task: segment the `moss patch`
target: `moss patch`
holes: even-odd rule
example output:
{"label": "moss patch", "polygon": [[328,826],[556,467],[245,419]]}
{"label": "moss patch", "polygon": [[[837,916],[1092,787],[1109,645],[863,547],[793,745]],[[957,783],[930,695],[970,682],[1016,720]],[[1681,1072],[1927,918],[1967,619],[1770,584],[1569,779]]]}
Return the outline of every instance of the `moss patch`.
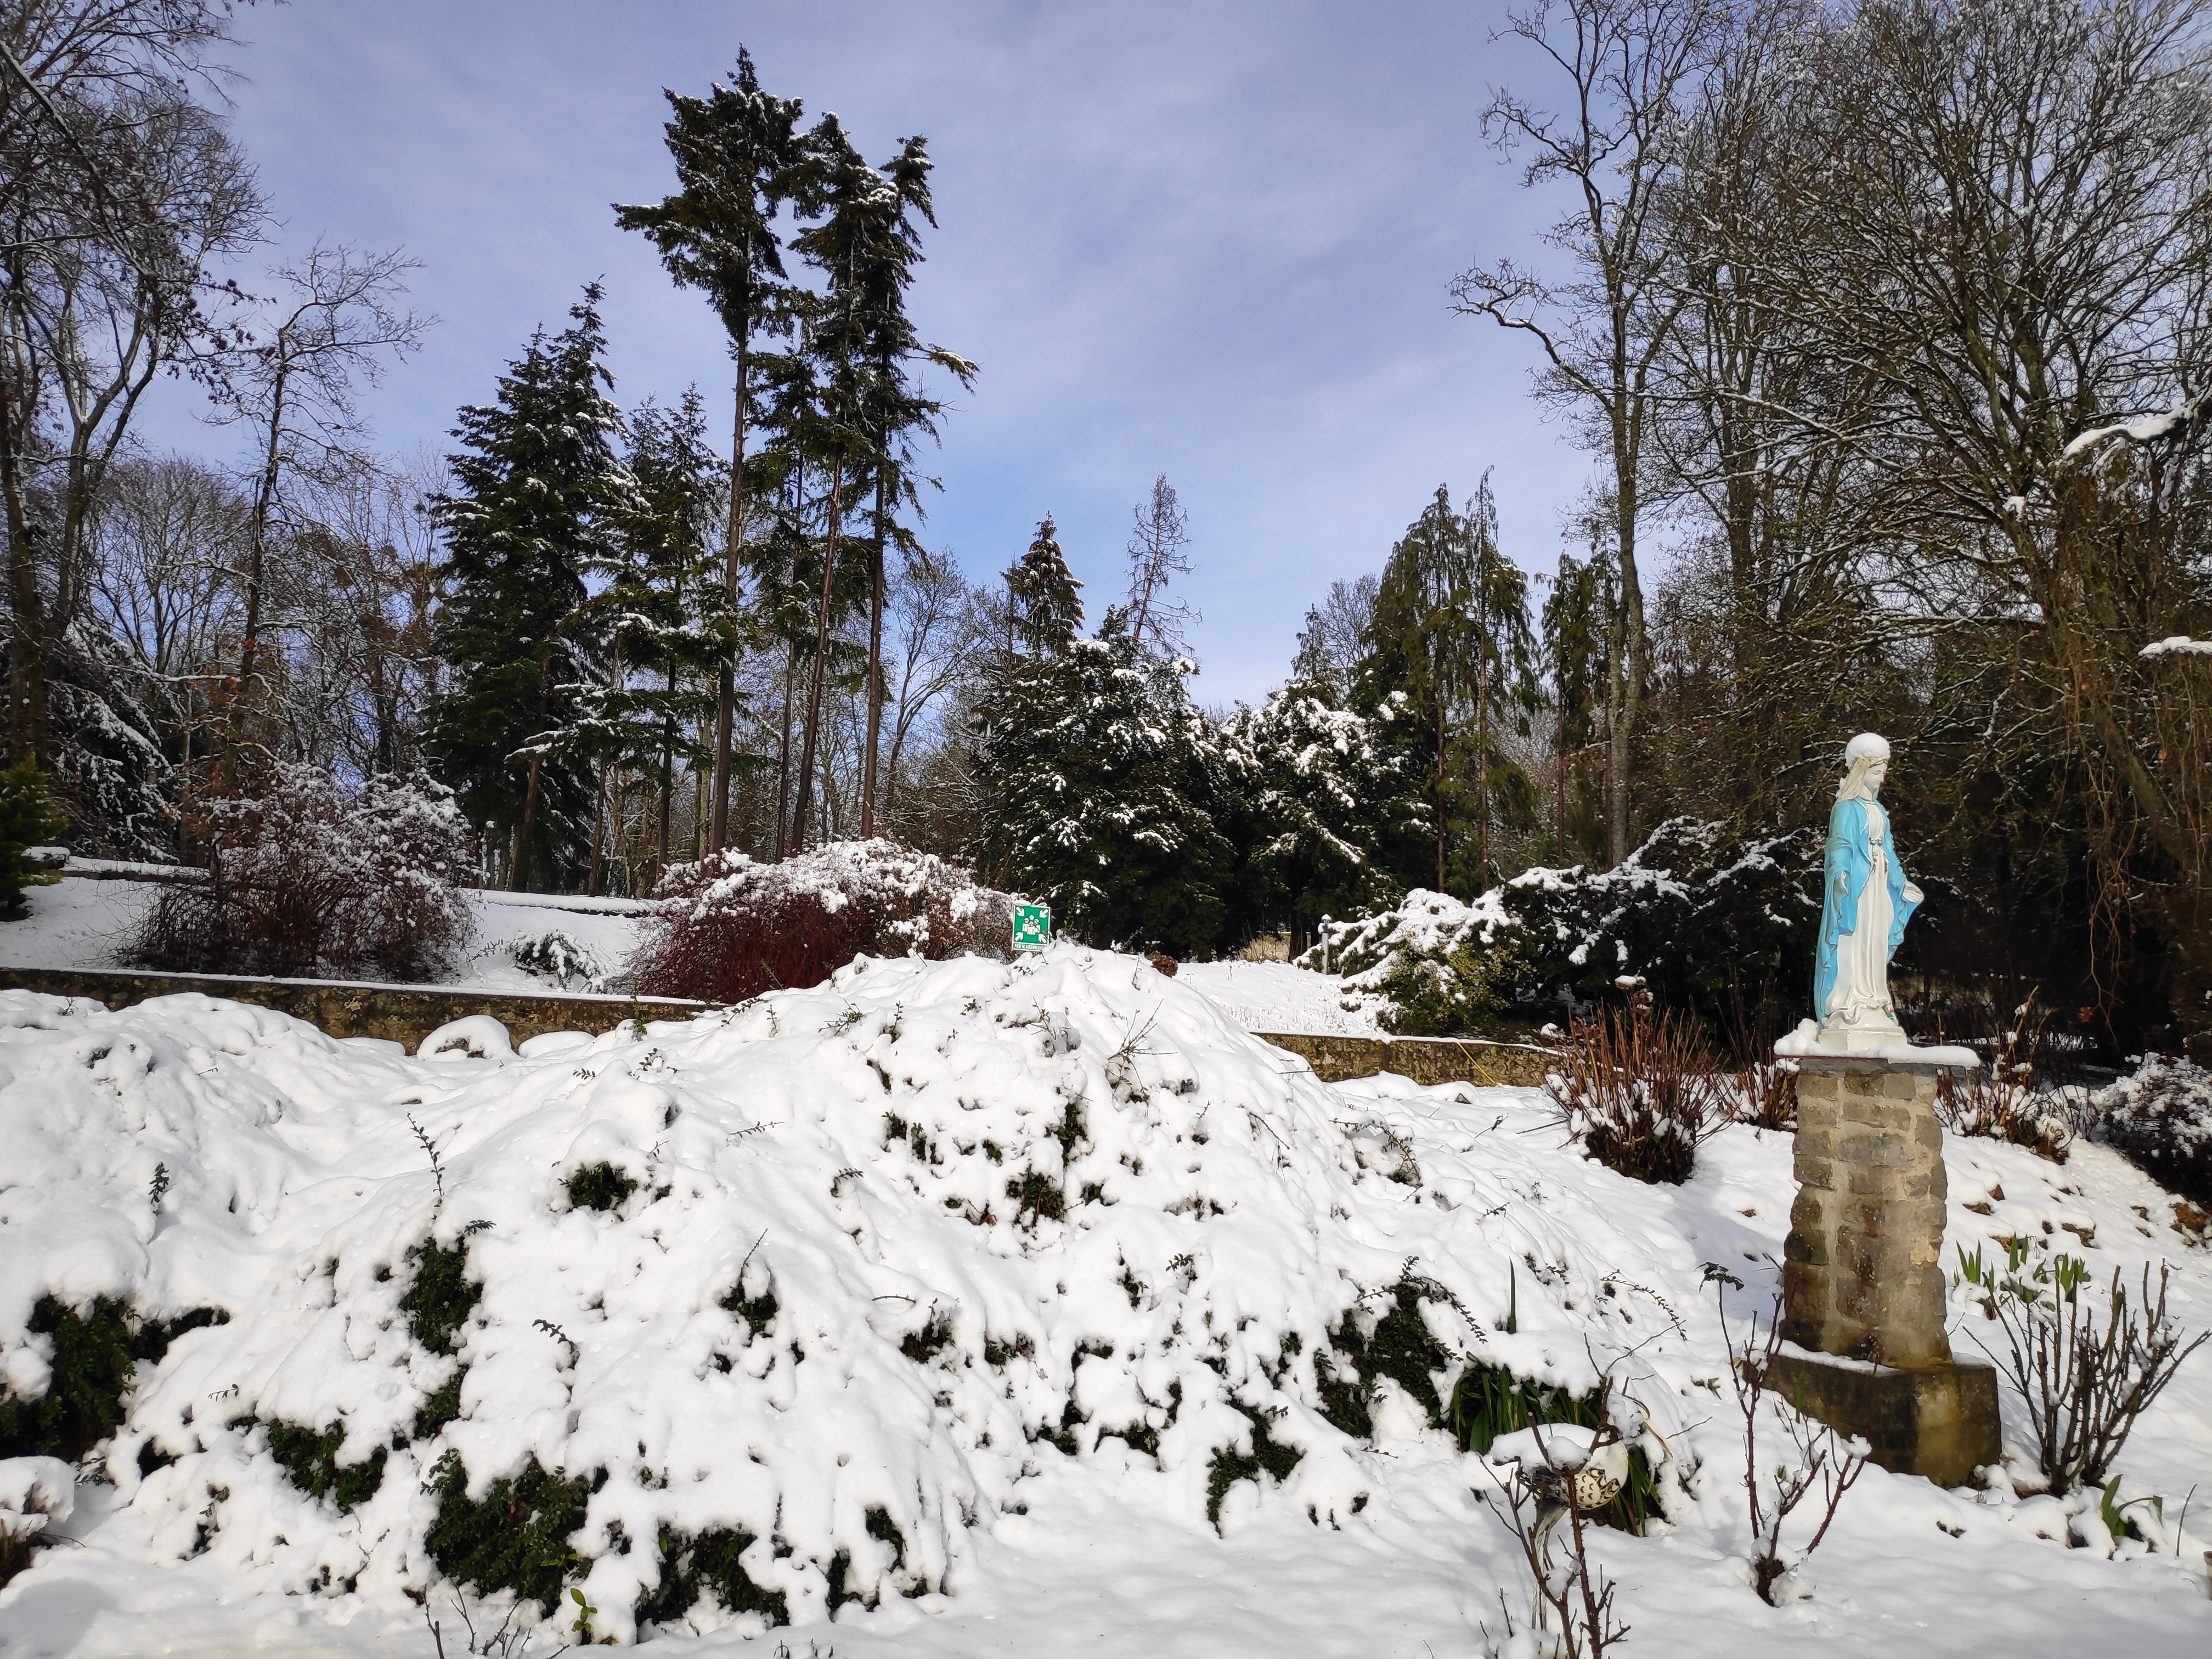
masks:
{"label": "moss patch", "polygon": [[120,1426],[124,1418],[122,1401],[139,1363],[158,1364],[173,1339],[188,1330],[226,1322],[228,1316],[212,1309],[198,1309],[172,1321],[140,1319],[124,1302],[102,1297],[82,1313],[47,1294],[35,1303],[28,1329],[52,1339],[53,1354],[49,1387],[38,1397],[0,1400],[0,1457],[43,1455],[75,1463]]}
{"label": "moss patch", "polygon": [[434,1469],[430,1486],[439,1498],[439,1509],[426,1534],[426,1545],[434,1561],[447,1577],[488,1595],[505,1589],[537,1601],[544,1612],[552,1613],[571,1569],[582,1564],[567,1540],[584,1523],[591,1486],[582,1479],[568,1480],[550,1474],[534,1461],[517,1477],[495,1482],[480,1502],[467,1498],[465,1471],[458,1455],[449,1452]]}
{"label": "moss patch", "polygon": [[783,1591],[763,1589],[748,1576],[739,1558],[757,1540],[752,1533],[717,1528],[690,1538],[664,1526],[658,1539],[663,1571],[659,1584],[639,1601],[635,1612],[640,1622],[669,1623],[683,1619],[705,1594],[711,1594],[726,1613],[757,1613],[772,1626],[789,1624],[787,1600]]}
{"label": "moss patch", "polygon": [[572,1206],[603,1212],[614,1211],[636,1190],[638,1183],[605,1162],[580,1167],[569,1174],[564,1184]]}
{"label": "moss patch", "polygon": [[342,1467],[337,1459],[345,1437],[342,1425],[321,1432],[279,1420],[267,1425],[270,1454],[284,1467],[295,1485],[318,1498],[332,1498],[341,1513],[346,1513],[374,1496],[382,1485],[388,1449],[379,1445],[367,1460]]}

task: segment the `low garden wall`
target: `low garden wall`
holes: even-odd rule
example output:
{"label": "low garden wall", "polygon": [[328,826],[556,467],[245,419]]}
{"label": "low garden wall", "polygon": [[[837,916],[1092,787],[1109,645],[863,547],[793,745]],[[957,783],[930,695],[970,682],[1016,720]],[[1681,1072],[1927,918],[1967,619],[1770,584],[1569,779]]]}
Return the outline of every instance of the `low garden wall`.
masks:
{"label": "low garden wall", "polygon": [[687,1019],[708,1006],[696,1001],[577,994],[508,994],[493,991],[298,979],[267,979],[210,975],[187,975],[118,970],[0,968],[0,988],[86,998],[118,1010],[157,996],[193,993],[268,1007],[292,1015],[338,1037],[368,1036],[402,1042],[411,1053],[431,1030],[465,1015],[489,1014],[504,1024],[514,1042],[553,1031],[604,1032],[634,1017],[653,1019]]}
{"label": "low garden wall", "polygon": [[1392,1073],[1423,1085],[1462,1082],[1481,1085],[1539,1086],[1555,1057],[1551,1051],[1530,1045],[1487,1042],[1477,1039],[1366,1037],[1329,1034],[1261,1033],[1254,1034],[1308,1060],[1321,1080],[1332,1083]]}
{"label": "low garden wall", "polygon": [[[412,1052],[432,1030],[466,1015],[488,1014],[501,1022],[515,1042],[552,1031],[604,1032],[632,1018],[686,1019],[710,1005],[677,999],[519,993],[330,981],[94,969],[0,968],[0,988],[94,1000],[113,1010],[169,994],[196,993],[271,1008],[302,1019],[337,1037],[368,1036],[400,1042]],[[1255,1035],[1307,1060],[1323,1082],[1337,1082],[1391,1072],[1420,1084],[1540,1085],[1550,1054],[1535,1046],[1468,1040],[1261,1032]]]}

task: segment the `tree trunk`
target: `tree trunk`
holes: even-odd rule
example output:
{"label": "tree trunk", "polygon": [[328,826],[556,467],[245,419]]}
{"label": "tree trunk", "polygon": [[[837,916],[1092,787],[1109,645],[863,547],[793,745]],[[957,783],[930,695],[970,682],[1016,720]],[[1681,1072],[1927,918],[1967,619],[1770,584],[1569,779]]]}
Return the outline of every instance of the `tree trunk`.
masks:
{"label": "tree trunk", "polygon": [[602,866],[602,844],[605,821],[608,764],[603,760],[598,769],[592,830],[587,874],[586,896],[598,895]]}
{"label": "tree trunk", "polygon": [[21,395],[16,382],[20,361],[11,328],[5,343],[7,359],[0,367],[0,495],[4,495],[9,548],[9,592],[14,624],[10,646],[9,727],[12,755],[31,754],[43,771],[50,767],[43,608],[36,582],[35,533],[25,503],[19,440],[23,429],[16,416]]}
{"label": "tree trunk", "polygon": [[817,746],[818,726],[826,669],[835,568],[839,531],[842,469],[841,460],[834,469],[829,502],[828,536],[825,548],[823,584],[817,616],[817,647],[811,672],[797,793],[793,809],[793,849],[803,852],[805,843],[805,829]]}
{"label": "tree trunk", "polygon": [[1626,429],[1625,416],[1615,416],[1616,528],[1620,597],[1610,646],[1611,668],[1607,680],[1607,862],[1617,867],[1630,853],[1631,815],[1630,809],[1631,742],[1640,709],[1645,652],[1644,606],[1636,562],[1635,539],[1638,509],[1634,446]]}
{"label": "tree trunk", "polygon": [[[524,884],[530,835],[532,826],[538,793],[542,755],[533,753],[530,760],[524,813],[517,827],[514,855],[510,873],[510,887],[516,890],[529,890]],[[549,696],[550,650],[542,661],[538,703],[538,733],[543,732]]]}
{"label": "tree trunk", "polygon": [[[745,340],[742,333],[734,343],[737,364],[731,486],[726,536],[726,580],[727,600],[733,621],[740,592],[748,362]],[[718,853],[726,845],[732,775],[735,703],[734,661],[726,660],[720,668],[714,746],[711,822],[707,850]]]}
{"label": "tree trunk", "polygon": [[282,425],[289,363],[281,354],[271,389],[272,399],[264,459],[249,522],[244,618],[237,683],[228,719],[230,742],[234,750],[243,729],[238,717],[240,702],[252,699],[252,683],[257,669],[264,595],[267,532],[280,477]]}
{"label": "tree trunk", "polygon": [[793,702],[796,683],[796,641],[787,642],[787,671],[781,706],[775,827],[773,840],[774,860],[780,862],[787,853],[787,828],[789,819],[790,757]]}
{"label": "tree trunk", "polygon": [[860,813],[860,836],[865,839],[875,835],[878,762],[882,714],[882,628],[885,596],[884,547],[889,484],[887,475],[880,466],[877,489],[877,522],[871,567],[870,627],[867,665],[867,707],[866,743]]}

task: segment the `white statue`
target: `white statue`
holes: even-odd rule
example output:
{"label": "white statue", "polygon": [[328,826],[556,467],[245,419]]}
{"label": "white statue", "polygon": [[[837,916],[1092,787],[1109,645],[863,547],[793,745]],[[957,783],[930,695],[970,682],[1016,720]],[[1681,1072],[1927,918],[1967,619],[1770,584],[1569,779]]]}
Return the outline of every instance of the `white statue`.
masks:
{"label": "white statue", "polygon": [[1820,1047],[1844,1052],[1864,1052],[1909,1041],[1896,1021],[1887,978],[1887,966],[1910,916],[1923,896],[1906,878],[1890,835],[1888,819],[1878,799],[1891,751],[1887,741],[1875,733],[1863,733],[1852,738],[1844,752],[1847,768],[1832,810],[1826,852],[1823,912],[1816,963],[1815,1005]]}

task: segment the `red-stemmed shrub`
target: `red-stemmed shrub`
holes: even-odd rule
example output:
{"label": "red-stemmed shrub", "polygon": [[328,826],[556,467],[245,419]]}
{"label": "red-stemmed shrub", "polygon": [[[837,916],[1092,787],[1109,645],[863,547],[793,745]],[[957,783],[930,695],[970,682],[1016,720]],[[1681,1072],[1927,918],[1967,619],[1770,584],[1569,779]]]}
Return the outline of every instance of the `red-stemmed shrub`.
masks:
{"label": "red-stemmed shrub", "polygon": [[735,1003],[771,990],[815,986],[860,954],[944,958],[967,953],[1004,953],[1008,946],[1011,896],[976,884],[960,866],[878,839],[830,843],[776,863],[763,863],[735,851],[671,867],[654,891],[657,907],[630,964],[635,985],[642,993]]}
{"label": "red-stemmed shrub", "polygon": [[212,855],[205,880],[167,885],[143,926],[132,959],[170,971],[320,976],[367,974],[406,981],[435,978],[471,934],[471,913],[457,883],[467,866],[467,829],[449,791],[424,779],[372,776],[355,787],[312,766],[277,765],[260,793],[204,802],[201,811]]}

